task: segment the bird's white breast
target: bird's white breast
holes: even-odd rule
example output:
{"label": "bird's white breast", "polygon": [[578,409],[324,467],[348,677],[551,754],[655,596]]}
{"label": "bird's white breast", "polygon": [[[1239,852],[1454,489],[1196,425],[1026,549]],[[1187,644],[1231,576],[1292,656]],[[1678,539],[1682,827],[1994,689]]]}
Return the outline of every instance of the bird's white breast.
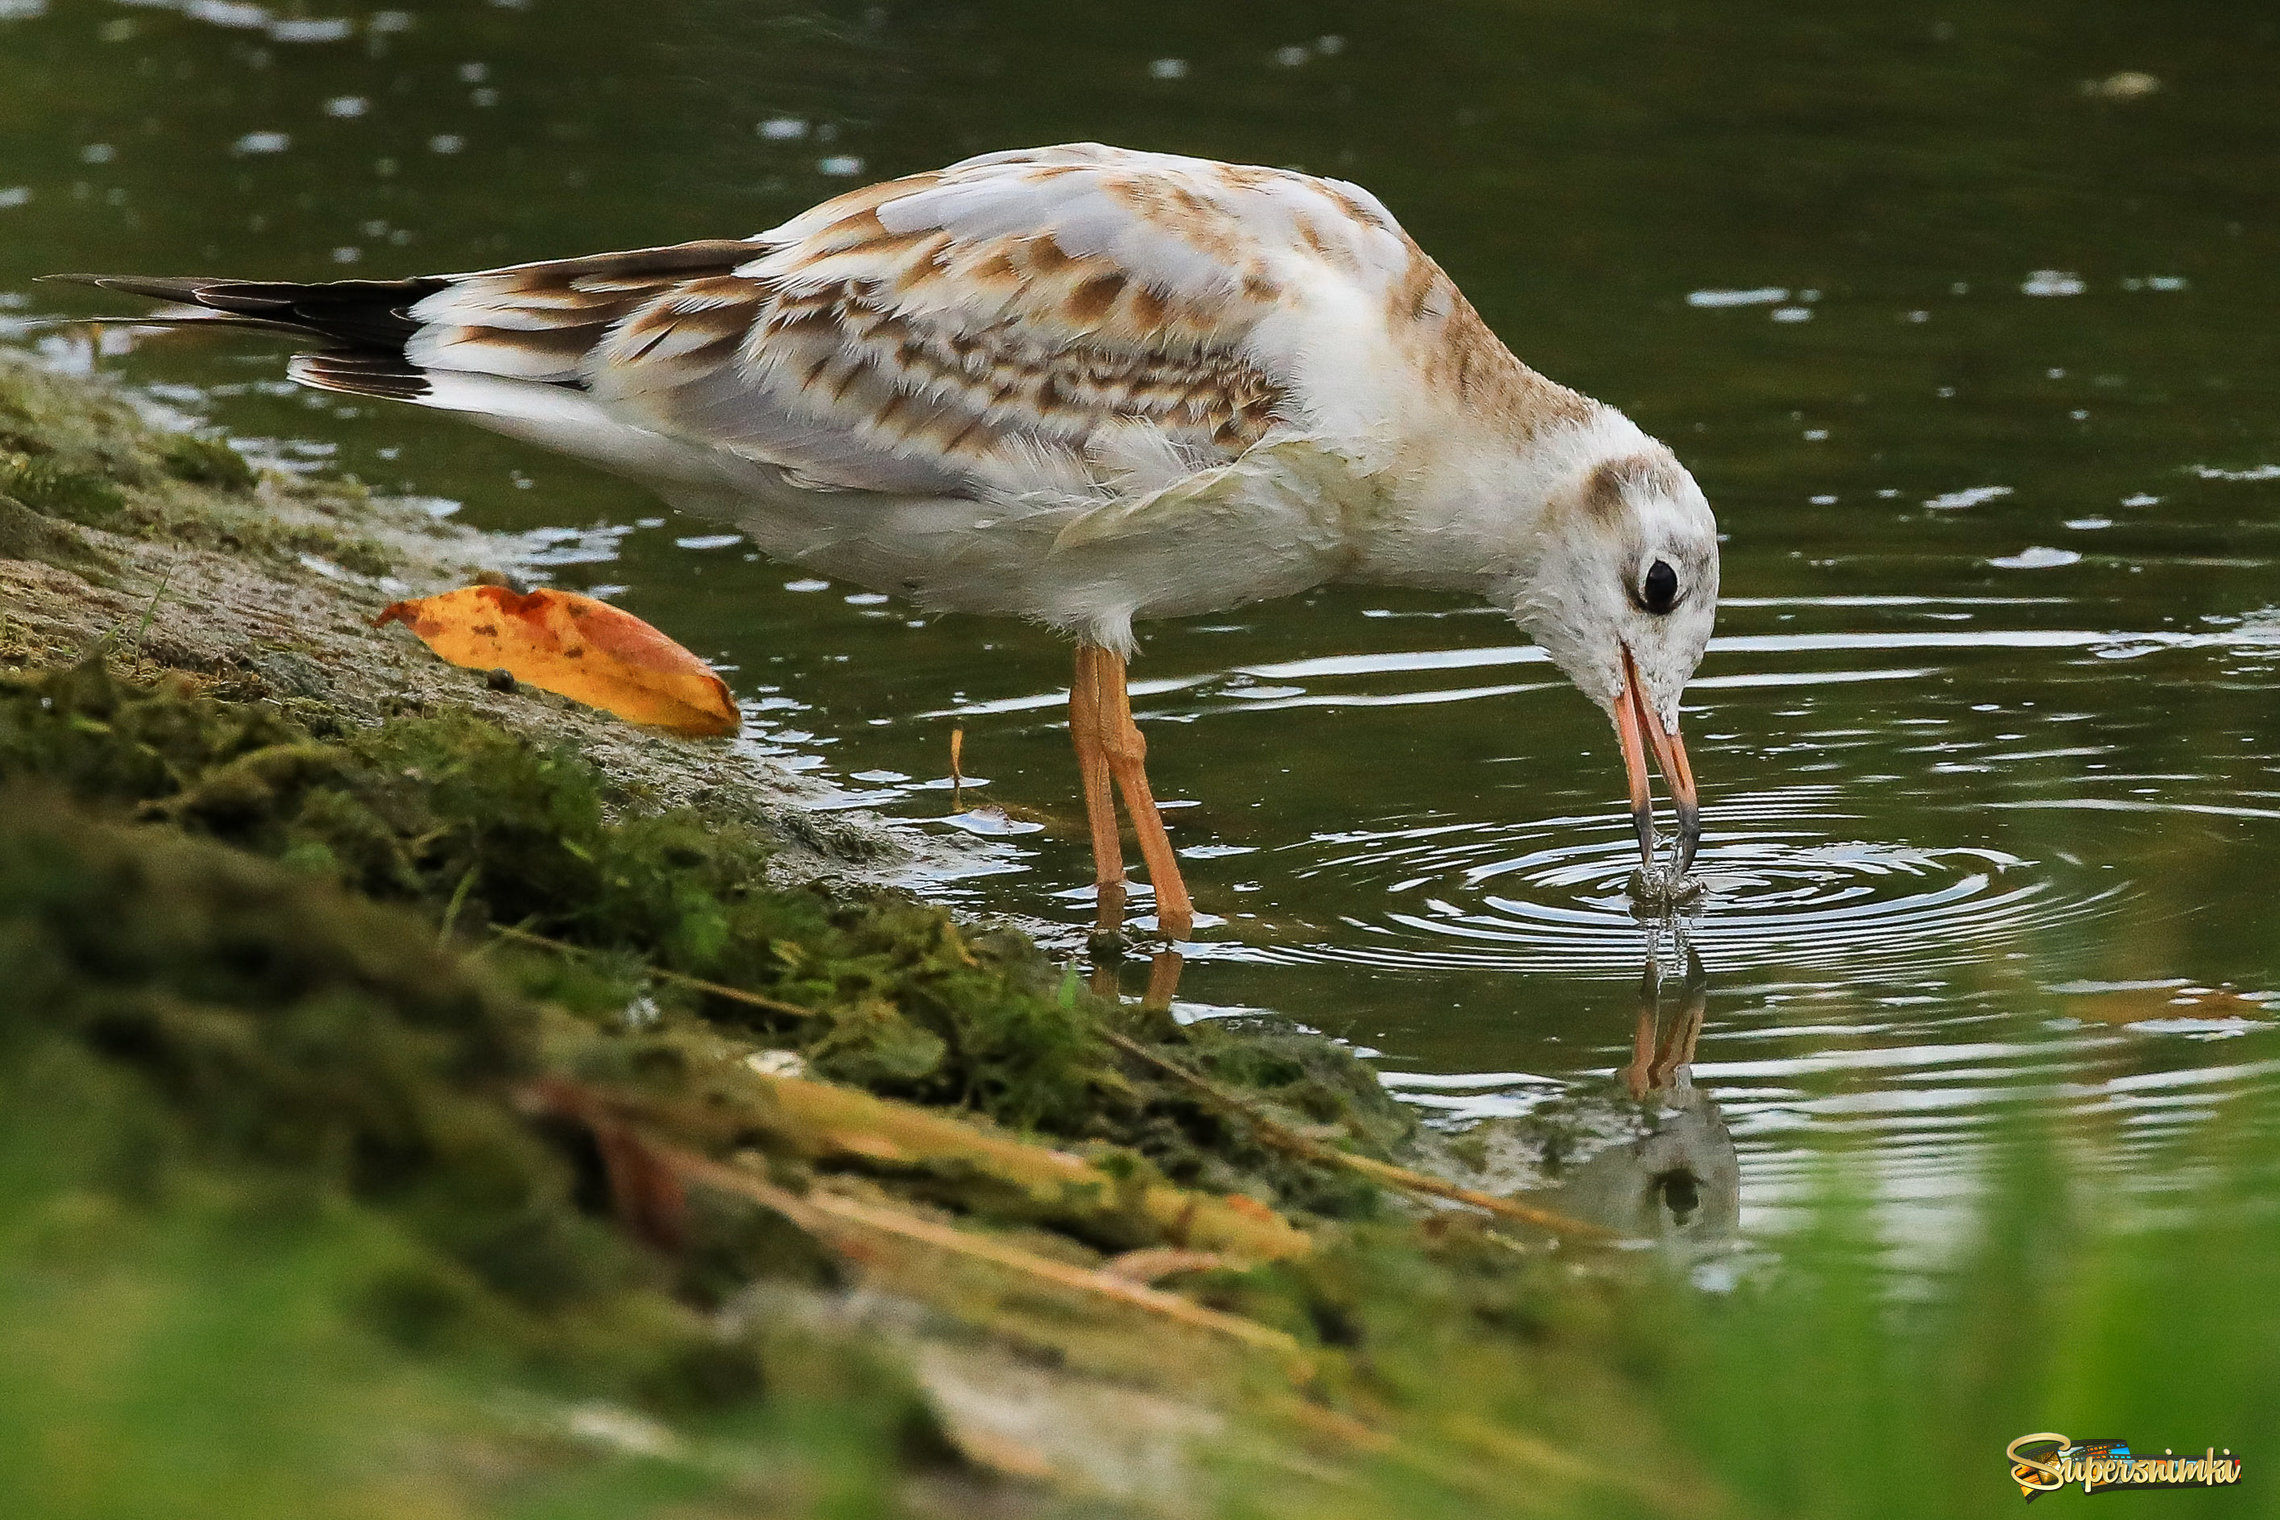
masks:
{"label": "bird's white breast", "polygon": [[1134,620],[1204,612],[1295,593],[1338,578],[1353,569],[1359,528],[1385,509],[1383,485],[1331,442],[1294,434],[1269,438],[1234,461],[1154,482],[1112,476],[1083,491],[1043,470],[1035,490],[1005,489],[985,499],[868,497],[857,503],[810,491],[686,490],[673,494],[684,508],[732,521],[764,551],[826,576],[908,598],[930,611],[1026,616],[1112,649],[1130,650]]}

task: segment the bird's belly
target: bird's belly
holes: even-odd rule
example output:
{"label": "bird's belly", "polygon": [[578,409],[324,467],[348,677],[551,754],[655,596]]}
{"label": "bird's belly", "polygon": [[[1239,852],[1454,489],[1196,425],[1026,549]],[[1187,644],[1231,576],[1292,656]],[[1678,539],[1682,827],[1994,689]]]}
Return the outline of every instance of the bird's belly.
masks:
{"label": "bird's belly", "polygon": [[1133,620],[1205,613],[1303,591],[1339,576],[1349,559],[1338,505],[1312,492],[1268,488],[1246,479],[1227,489],[1174,498],[1169,492],[1135,503],[1008,503],[947,498],[912,499],[843,493],[723,497],[675,494],[676,505],[734,523],[764,552],[823,576],[909,599],[927,610],[1025,617],[1114,648],[1128,648]]}

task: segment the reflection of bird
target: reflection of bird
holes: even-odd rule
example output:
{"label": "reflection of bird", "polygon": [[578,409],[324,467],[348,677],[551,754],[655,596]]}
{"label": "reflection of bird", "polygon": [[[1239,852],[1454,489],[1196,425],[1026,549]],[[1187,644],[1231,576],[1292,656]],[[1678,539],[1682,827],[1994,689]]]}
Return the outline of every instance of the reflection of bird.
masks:
{"label": "reflection of bird", "polygon": [[1735,1145],[1714,1101],[1692,1085],[1690,1069],[1706,1010],[1706,983],[1699,959],[1687,948],[1688,973],[1680,1007],[1658,1041],[1660,976],[1651,959],[1642,979],[1632,1061],[1619,1072],[1632,1099],[1650,1106],[1651,1121],[1646,1133],[1602,1149],[1573,1169],[1550,1197],[1565,1210],[1636,1237],[1709,1242],[1732,1237],[1739,1220],[1739,1169]]}
{"label": "reflection of bird", "polygon": [[1124,676],[1136,619],[1202,613],[1339,580],[1475,592],[1504,607],[1617,724],[1646,871],[1656,868],[1646,756],[1653,749],[1681,816],[1678,873],[1690,863],[1700,827],[1678,721],[1680,696],[1710,635],[1719,578],[1714,522],[1699,487],[1668,450],[1614,410],[1550,382],[1519,363],[1372,195],[1337,180],[1089,145],[994,154],[839,196],[761,235],[454,275],[305,285],[206,279],[86,278],[105,287],[180,303],[171,316],[284,330],[332,345],[293,360],[292,376],[317,388],[434,406],[642,480],[685,509],[732,521],[769,554],[940,610],[1022,615],[1077,641],[1070,711],[1100,883],[1124,880],[1111,783],[1135,826],[1165,932],[1184,935],[1192,911],[1150,790]]}

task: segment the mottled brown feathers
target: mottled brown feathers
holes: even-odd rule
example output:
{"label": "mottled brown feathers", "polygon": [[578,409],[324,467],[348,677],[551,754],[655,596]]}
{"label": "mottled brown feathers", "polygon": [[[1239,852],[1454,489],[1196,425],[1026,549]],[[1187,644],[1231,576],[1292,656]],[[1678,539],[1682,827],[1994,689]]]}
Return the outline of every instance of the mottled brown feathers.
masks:
{"label": "mottled brown feathers", "polygon": [[1684,491],[1685,477],[1677,461],[1666,452],[1627,455],[1600,462],[1586,479],[1581,501],[1592,514],[1609,519],[1619,518],[1624,510],[1625,494],[1629,491],[1659,490],[1674,497]]}
{"label": "mottled brown feathers", "polygon": [[1455,395],[1466,407],[1519,441],[1553,425],[1584,423],[1592,414],[1593,402],[1524,365],[1491,330],[1462,292],[1436,263],[1411,244],[1414,256],[1406,277],[1388,292],[1388,326],[1409,354],[1427,385]]}
{"label": "mottled brown feathers", "polygon": [[[580,388],[634,426],[783,466],[806,479],[891,492],[961,492],[995,460],[1034,458],[1039,449],[1081,459],[1101,433],[1151,423],[1197,463],[1240,454],[1281,425],[1311,426],[1331,397],[1346,405],[1405,372],[1404,392],[1514,437],[1590,415],[1590,403],[1519,364],[1442,272],[1364,190],[1283,171],[1128,153],[1081,144],[987,157],[845,193],[756,238],[697,242],[413,281],[294,286],[194,280],[123,285],[260,322],[321,334],[381,363],[327,369],[330,384],[401,388],[423,368]],[[1382,305],[1384,333],[1350,334],[1355,295]],[[1322,347],[1307,324],[1321,322],[1349,347]]]}

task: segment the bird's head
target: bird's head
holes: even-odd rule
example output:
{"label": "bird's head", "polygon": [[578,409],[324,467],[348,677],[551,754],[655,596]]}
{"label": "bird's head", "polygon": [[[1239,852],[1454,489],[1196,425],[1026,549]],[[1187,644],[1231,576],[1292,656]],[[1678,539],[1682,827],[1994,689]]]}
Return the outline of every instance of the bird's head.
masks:
{"label": "bird's head", "polygon": [[1613,719],[1621,743],[1646,871],[1654,871],[1654,833],[1645,757],[1653,751],[1679,816],[1680,833],[1674,880],[1689,868],[1700,838],[1698,803],[1678,723],[1681,698],[1711,636],[1720,584],[1716,523],[1700,487],[1665,447],[1645,440],[1627,452],[1588,463],[1559,485],[1548,498],[1529,563],[1513,587],[1512,615],[1560,668]]}

